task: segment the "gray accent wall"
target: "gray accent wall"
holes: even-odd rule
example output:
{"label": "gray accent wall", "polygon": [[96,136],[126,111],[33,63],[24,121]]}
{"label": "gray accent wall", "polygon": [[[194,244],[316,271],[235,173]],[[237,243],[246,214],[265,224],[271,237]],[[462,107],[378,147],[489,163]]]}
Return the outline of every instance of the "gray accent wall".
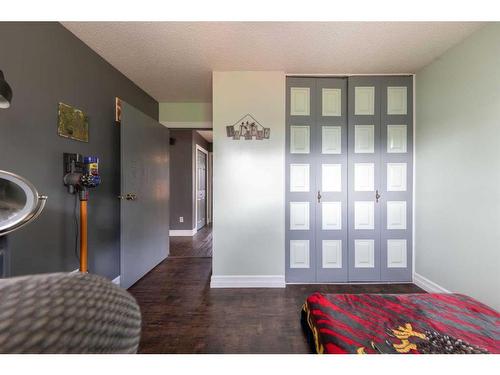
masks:
{"label": "gray accent wall", "polygon": [[[41,193],[48,195],[46,208],[38,220],[8,237],[12,258],[12,275],[17,275],[75,270],[79,265],[74,253],[75,243],[75,224],[73,219],[74,197],[67,193],[62,181],[62,152],[75,152],[99,157],[102,185],[91,191],[89,205],[89,271],[112,279],[119,275],[120,258],[119,225],[120,205],[117,196],[120,192],[120,129],[114,122],[114,103],[117,96],[154,119],[158,119],[158,103],[58,23],[14,23],[0,22],[0,66],[13,90],[13,101],[10,109],[0,111],[0,168],[22,175],[31,181]],[[57,135],[57,113],[59,101],[72,105],[86,112],[90,125],[89,143],[68,140]]]}
{"label": "gray accent wall", "polygon": [[[193,162],[192,139],[192,130],[176,129],[170,129],[170,138],[174,139],[174,143],[170,147],[170,230],[190,230],[194,228],[194,213],[192,201],[193,199],[193,177],[192,170]],[[184,223],[178,222],[181,215],[184,219]]]}
{"label": "gray accent wall", "polygon": [[[211,151],[212,144],[208,142],[193,129],[170,129],[170,138],[174,140],[174,144],[170,146],[170,216],[170,230],[192,230],[195,226],[195,183],[196,143],[208,151]],[[183,217],[184,221],[181,223],[178,217]]]}

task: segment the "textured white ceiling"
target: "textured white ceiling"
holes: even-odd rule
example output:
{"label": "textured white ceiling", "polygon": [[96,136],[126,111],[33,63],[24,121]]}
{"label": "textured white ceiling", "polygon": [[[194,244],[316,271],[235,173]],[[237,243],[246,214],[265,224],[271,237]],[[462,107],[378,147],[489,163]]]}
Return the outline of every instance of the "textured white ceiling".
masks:
{"label": "textured white ceiling", "polygon": [[426,65],[480,27],[482,23],[454,22],[66,22],[62,24],[115,67],[160,102],[211,102],[211,71],[242,70],[278,70],[293,74],[320,74],[413,73]]}

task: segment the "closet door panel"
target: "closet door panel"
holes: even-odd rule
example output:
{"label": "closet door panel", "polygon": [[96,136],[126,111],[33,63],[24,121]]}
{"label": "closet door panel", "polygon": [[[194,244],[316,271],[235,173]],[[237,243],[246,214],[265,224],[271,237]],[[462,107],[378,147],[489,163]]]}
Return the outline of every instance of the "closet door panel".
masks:
{"label": "closet door panel", "polygon": [[347,78],[316,78],[316,97],[320,99],[315,102],[316,123],[317,129],[315,141],[317,153],[316,158],[317,165],[316,184],[316,205],[316,261],[317,282],[347,282],[347,252],[347,178],[348,174],[347,163]]}
{"label": "closet door panel", "polygon": [[288,78],[286,88],[286,179],[285,188],[286,209],[285,226],[285,270],[287,282],[316,282],[316,244],[315,240],[316,212],[316,181],[317,165],[316,160],[317,146],[315,141],[318,129],[315,121],[316,83],[314,78]]}
{"label": "closet door panel", "polygon": [[381,142],[380,137],[380,77],[350,77],[348,83],[348,227],[348,280],[356,282],[364,281],[373,282],[380,280],[381,261],[380,256],[380,224],[381,211],[380,206],[376,201],[376,194],[381,176],[380,155]]}
{"label": "closet door panel", "polygon": [[412,228],[413,144],[413,82],[412,77],[383,77],[380,88],[381,96],[381,141],[381,178],[380,191],[381,197],[379,201],[382,207],[381,214],[382,225],[381,230],[381,281],[399,281],[406,282],[412,280]]}
{"label": "closet door panel", "polygon": [[342,249],[342,240],[322,240],[322,268],[334,268],[338,269],[344,267],[342,257],[343,252]]}
{"label": "closet door panel", "polygon": [[310,186],[310,164],[290,164],[290,192],[310,192],[311,187]]}
{"label": "closet door panel", "polygon": [[321,138],[322,146],[322,155],[329,154],[342,154],[342,126],[337,126],[325,125],[320,128],[322,128],[322,134]]}

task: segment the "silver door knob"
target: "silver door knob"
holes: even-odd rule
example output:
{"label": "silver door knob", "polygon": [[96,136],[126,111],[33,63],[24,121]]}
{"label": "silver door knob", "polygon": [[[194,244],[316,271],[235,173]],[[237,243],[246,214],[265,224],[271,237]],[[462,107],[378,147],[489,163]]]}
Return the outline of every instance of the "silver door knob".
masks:
{"label": "silver door knob", "polygon": [[376,190],[375,199],[376,197],[376,202],[378,203],[381,196],[382,195],[380,195],[378,190]]}
{"label": "silver door knob", "polygon": [[119,195],[118,198],[122,200],[124,200],[123,199],[132,201],[137,199],[137,195],[134,193],[128,193],[125,195]]}

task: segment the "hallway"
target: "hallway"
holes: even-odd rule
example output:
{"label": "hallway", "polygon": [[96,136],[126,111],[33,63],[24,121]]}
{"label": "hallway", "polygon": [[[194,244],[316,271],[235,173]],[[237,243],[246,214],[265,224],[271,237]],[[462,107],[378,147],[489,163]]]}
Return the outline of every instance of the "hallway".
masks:
{"label": "hallway", "polygon": [[212,257],[212,224],[207,224],[202,228],[193,236],[184,236],[170,237],[170,251],[169,258],[201,257],[203,258]]}

